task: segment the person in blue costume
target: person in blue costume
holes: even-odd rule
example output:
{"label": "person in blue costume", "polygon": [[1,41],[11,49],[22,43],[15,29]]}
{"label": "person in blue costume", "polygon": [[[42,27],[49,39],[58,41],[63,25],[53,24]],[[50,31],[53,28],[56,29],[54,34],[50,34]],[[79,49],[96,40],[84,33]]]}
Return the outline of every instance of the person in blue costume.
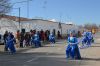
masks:
{"label": "person in blue costume", "polygon": [[66,49],[66,54],[67,60],[68,58],[75,59],[81,59],[80,50],[79,52],[78,44],[78,40],[75,36],[74,38],[74,34],[72,33],[70,33],[70,37],[68,37],[68,38],[67,42],[68,40],[68,45]]}
{"label": "person in blue costume", "polygon": [[41,41],[40,43],[39,35],[37,33],[32,36],[32,40],[33,44],[35,44],[36,49],[38,47],[40,47]]}
{"label": "person in blue costume", "polygon": [[82,46],[85,46],[87,44],[88,40],[88,32],[84,31],[82,35],[83,35],[82,42]]}
{"label": "person in blue costume", "polygon": [[92,41],[93,37],[92,32],[88,31],[88,40],[87,45],[90,46],[91,46]]}
{"label": "person in blue costume", "polygon": [[55,36],[51,33],[49,36],[49,41],[52,46],[54,46],[55,40]]}
{"label": "person in blue costume", "polygon": [[92,33],[89,31],[85,31],[83,34],[82,45],[82,47],[79,47],[83,49],[83,48],[87,48],[91,46],[92,41],[93,37]]}
{"label": "person in blue costume", "polygon": [[9,33],[7,38],[6,39],[7,48],[9,49],[11,54],[14,54],[16,51],[14,44],[15,44],[15,38],[11,35],[13,34]]}

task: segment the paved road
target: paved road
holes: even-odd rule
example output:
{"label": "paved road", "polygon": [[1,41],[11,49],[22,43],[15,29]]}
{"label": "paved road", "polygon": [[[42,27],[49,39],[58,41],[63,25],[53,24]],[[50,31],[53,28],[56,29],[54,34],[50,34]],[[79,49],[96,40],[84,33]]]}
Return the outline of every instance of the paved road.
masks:
{"label": "paved road", "polygon": [[96,39],[94,44],[90,47],[86,49],[80,49],[81,53],[83,59],[81,60],[66,60],[65,55],[66,42],[65,40],[61,40],[56,43],[55,47],[51,47],[50,44],[45,45],[44,47],[38,48],[30,48],[16,49],[18,50],[16,54],[14,55],[10,55],[1,51],[0,54],[0,66],[99,66],[100,64],[100,33],[97,33],[95,37],[97,37],[94,39]]}

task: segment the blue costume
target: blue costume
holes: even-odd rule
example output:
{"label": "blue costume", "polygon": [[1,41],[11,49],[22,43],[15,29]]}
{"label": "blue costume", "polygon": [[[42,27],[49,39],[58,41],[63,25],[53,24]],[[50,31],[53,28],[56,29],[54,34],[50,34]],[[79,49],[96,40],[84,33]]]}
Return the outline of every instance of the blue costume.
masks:
{"label": "blue costume", "polygon": [[91,46],[91,43],[95,42],[94,41],[92,32],[88,32],[88,37],[89,41],[88,39],[88,45]]}
{"label": "blue costume", "polygon": [[55,43],[55,37],[52,33],[51,35],[50,33],[49,38],[50,43]]}
{"label": "blue costume", "polygon": [[12,54],[16,52],[15,45],[14,47],[15,39],[10,36],[12,35],[9,35],[6,39],[6,43],[7,47],[10,51]]}
{"label": "blue costume", "polygon": [[91,46],[92,39],[93,37],[91,32],[84,32],[83,35],[82,45],[85,46],[83,45]]}
{"label": "blue costume", "polygon": [[89,34],[88,39],[89,37],[89,39],[92,44],[93,36],[92,32],[88,32]]}
{"label": "blue costume", "polygon": [[84,46],[86,43],[87,45],[88,39],[89,41],[88,36],[88,32],[84,32],[83,34],[82,45]]}
{"label": "blue costume", "polygon": [[81,59],[81,57],[79,49],[77,43],[78,45],[78,41],[76,37],[68,37],[68,45],[66,49],[66,54],[68,59],[69,58],[71,57],[73,59]]}
{"label": "blue costume", "polygon": [[39,40],[39,36],[40,35],[36,34],[32,37],[32,41],[35,45],[35,47],[40,47],[41,45],[40,38]]}

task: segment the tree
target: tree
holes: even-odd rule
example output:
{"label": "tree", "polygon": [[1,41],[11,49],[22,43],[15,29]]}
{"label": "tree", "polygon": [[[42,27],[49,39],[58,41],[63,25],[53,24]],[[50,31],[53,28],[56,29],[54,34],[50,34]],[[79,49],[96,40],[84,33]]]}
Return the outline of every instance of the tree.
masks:
{"label": "tree", "polygon": [[98,26],[95,24],[85,24],[84,27],[85,28],[90,30],[93,29],[98,29]]}
{"label": "tree", "polygon": [[11,8],[10,4],[10,0],[0,0],[0,15],[3,15],[9,12]]}

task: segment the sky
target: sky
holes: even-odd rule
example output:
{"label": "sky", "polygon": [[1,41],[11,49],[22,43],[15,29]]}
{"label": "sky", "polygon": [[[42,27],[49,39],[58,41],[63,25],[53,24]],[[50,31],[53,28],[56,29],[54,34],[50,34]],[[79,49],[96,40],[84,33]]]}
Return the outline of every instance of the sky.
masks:
{"label": "sky", "polygon": [[[50,19],[48,20],[52,19],[57,21],[66,22],[73,22],[74,24],[81,25],[89,23],[93,23],[100,24],[100,0],[35,0],[29,1],[29,6],[27,6],[27,2],[19,3],[17,3],[15,2],[28,1],[26,0],[11,0],[11,2],[13,5],[13,8],[19,8],[20,6],[21,10],[21,17],[33,18],[40,17],[44,19]],[[18,9],[12,9],[10,13],[9,14],[11,15],[18,16],[19,12]],[[29,10],[29,13],[26,12]],[[17,4],[13,4],[14,3],[16,3]]]}

